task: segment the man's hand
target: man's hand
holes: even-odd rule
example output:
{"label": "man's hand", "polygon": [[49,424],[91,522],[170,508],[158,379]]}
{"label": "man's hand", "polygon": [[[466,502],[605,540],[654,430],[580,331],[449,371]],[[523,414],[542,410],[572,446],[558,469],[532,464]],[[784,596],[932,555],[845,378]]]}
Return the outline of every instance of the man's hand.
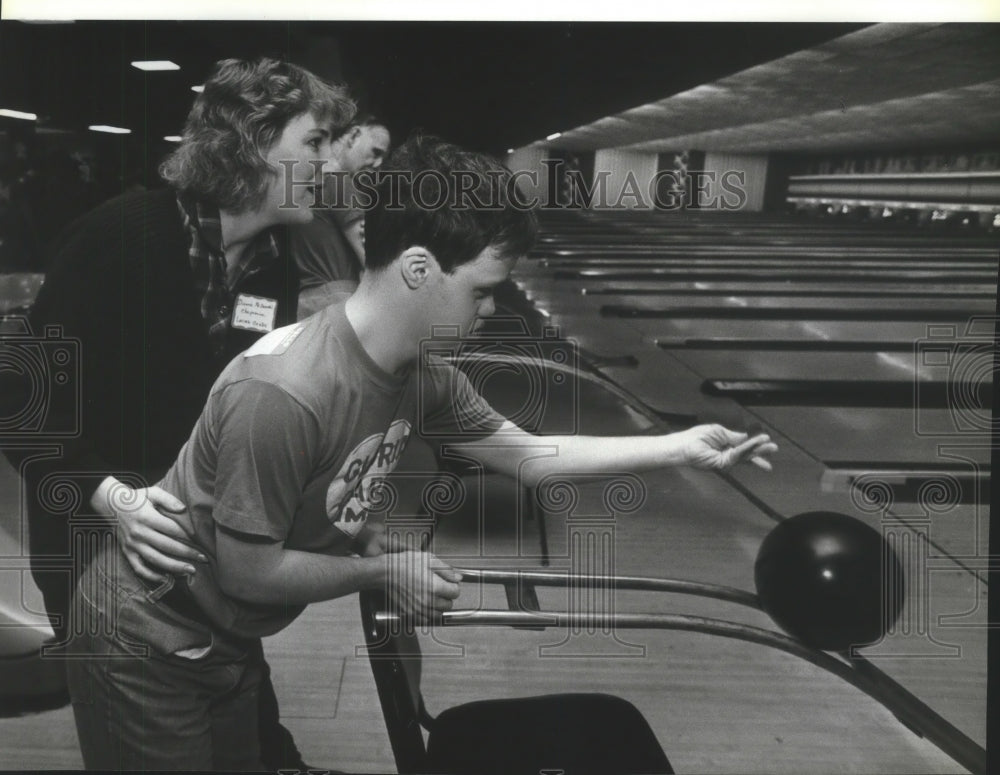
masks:
{"label": "man's hand", "polygon": [[451,610],[454,600],[459,596],[461,575],[445,563],[429,552],[404,551],[387,555],[387,585],[390,601],[399,614],[411,618],[417,625],[431,622],[439,612]]}
{"label": "man's hand", "polygon": [[169,514],[184,512],[185,506],[176,497],[157,487],[134,489],[111,477],[107,477],[99,486],[91,498],[91,506],[98,513],[114,521],[119,544],[123,553],[136,574],[149,581],[161,582],[167,579],[164,573],[181,574],[195,574],[194,561],[208,562],[206,558],[196,549],[187,544],[188,538],[183,529]]}
{"label": "man's hand", "polygon": [[682,455],[686,464],[696,468],[712,470],[726,470],[741,462],[746,461],[764,470],[771,471],[773,467],[766,456],[775,453],[778,448],[767,434],[758,434],[751,438],[747,433],[731,431],[720,425],[713,424],[696,426],[680,433],[682,445]]}

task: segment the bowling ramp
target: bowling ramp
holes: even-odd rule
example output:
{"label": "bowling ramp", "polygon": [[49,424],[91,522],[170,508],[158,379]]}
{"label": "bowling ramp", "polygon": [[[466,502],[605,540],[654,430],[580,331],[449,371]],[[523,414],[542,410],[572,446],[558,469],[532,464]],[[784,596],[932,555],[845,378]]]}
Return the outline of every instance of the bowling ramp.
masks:
{"label": "bowling ramp", "polygon": [[20,480],[4,458],[0,458],[0,572],[0,717],[57,706],[68,701],[62,661],[42,658],[42,649],[46,641],[52,638],[41,595],[33,581],[28,566],[27,527],[20,505]]}

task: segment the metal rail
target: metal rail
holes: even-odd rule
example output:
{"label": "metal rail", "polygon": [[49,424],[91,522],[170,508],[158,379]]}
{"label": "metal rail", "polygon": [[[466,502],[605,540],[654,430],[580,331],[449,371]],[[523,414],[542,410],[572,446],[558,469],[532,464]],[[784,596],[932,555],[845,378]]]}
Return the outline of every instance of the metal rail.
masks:
{"label": "metal rail", "polygon": [[[812,648],[789,636],[754,626],[727,620],[669,613],[612,613],[596,615],[583,612],[484,609],[480,610],[455,610],[441,613],[438,624],[445,627],[466,626],[507,627],[534,629],[581,627],[613,627],[625,629],[654,629],[696,632],[755,643],[791,654],[837,676],[882,704],[913,732],[929,740],[975,775],[987,775],[987,751],[924,703],[864,659],[842,651],[838,656]],[[757,596],[742,590],[706,583],[664,578],[575,574],[541,570],[522,570],[510,571],[457,568],[464,580],[524,587],[539,586],[603,585],[618,590],[653,591],[687,594],[718,599],[761,610]],[[399,625],[399,614],[380,612],[374,617],[382,626]]]}
{"label": "metal rail", "polygon": [[669,592],[683,594],[691,594],[723,600],[760,609],[760,603],[756,595],[739,589],[693,581],[650,577],[574,574],[545,570],[522,570],[510,571],[461,568],[455,567],[456,571],[462,574],[463,580],[502,584],[530,584],[536,586],[565,587],[585,583],[589,585],[602,585],[620,590]]}

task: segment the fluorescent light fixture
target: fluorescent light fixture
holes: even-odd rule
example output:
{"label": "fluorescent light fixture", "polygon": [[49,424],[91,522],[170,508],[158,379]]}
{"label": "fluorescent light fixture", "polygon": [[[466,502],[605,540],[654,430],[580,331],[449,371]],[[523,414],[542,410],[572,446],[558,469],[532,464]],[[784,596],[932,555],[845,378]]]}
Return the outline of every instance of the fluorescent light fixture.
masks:
{"label": "fluorescent light fixture", "polygon": [[130,62],[132,66],[144,71],[164,71],[179,70],[180,66],[170,60],[151,60],[141,61]]}
{"label": "fluorescent light fixture", "polygon": [[202,85],[195,85],[191,87],[191,90],[195,92],[200,93],[204,91],[204,86]]}
{"label": "fluorescent light fixture", "polygon": [[170,142],[180,142],[182,139],[182,137],[178,135],[169,135],[163,137],[164,140]]}
{"label": "fluorescent light fixture", "polygon": [[0,109],[0,116],[11,118],[35,121],[37,118],[37,114],[8,109]]}
{"label": "fluorescent light fixture", "polygon": [[562,133],[561,132],[557,132],[547,136],[546,139],[548,141],[554,140],[560,137],[561,137]]}
{"label": "fluorescent light fixture", "polygon": [[92,131],[116,134],[130,134],[131,130],[130,129],[106,125],[92,125],[87,128]]}

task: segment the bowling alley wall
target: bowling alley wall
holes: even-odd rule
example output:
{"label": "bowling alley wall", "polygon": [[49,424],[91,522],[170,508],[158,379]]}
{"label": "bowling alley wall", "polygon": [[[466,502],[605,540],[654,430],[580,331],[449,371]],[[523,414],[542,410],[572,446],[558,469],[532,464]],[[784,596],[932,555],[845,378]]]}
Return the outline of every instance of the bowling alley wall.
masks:
{"label": "bowling alley wall", "polygon": [[891,220],[922,225],[938,222],[967,227],[997,228],[1000,217],[1000,150],[993,148],[956,148],[813,154],[762,153],[686,150],[654,154],[625,148],[584,151],[528,146],[509,153],[505,161],[513,169],[527,172],[521,177],[522,188],[545,206],[605,210],[680,209],[794,212],[806,215],[832,215],[863,219]]}

